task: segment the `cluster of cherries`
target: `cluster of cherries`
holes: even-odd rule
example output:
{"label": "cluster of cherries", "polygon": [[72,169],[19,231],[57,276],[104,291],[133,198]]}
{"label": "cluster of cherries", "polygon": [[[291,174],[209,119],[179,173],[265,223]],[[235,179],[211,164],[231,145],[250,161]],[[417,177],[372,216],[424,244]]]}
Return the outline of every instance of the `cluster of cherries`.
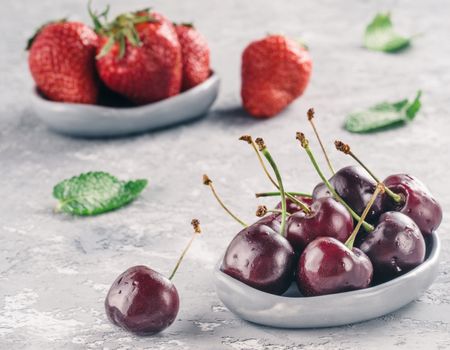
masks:
{"label": "cluster of cherries", "polygon": [[[285,191],[277,166],[262,139],[253,140],[250,136],[240,137],[254,148],[264,171],[279,192],[259,193],[256,197],[271,196],[281,196],[281,201],[272,211],[263,206],[258,207],[257,215],[263,218],[248,226],[227,208],[217,194],[211,180],[204,174],[203,183],[209,186],[221,206],[245,228],[236,235],[227,248],[221,267],[223,272],[248,285],[265,292],[281,295],[288,289],[294,278],[303,296],[316,296],[366,288],[373,284],[382,283],[409,271],[424,261],[426,252],[426,240],[438,227],[442,219],[442,209],[424,185],[414,177],[404,174],[391,175],[381,183],[351,151],[349,146],[339,141],[334,142],[337,149],[353,157],[361,165],[345,167],[335,172],[329,160],[313,122],[313,109],[308,116],[333,174],[329,180],[324,176],[311,151],[308,141],[302,133],[297,133],[297,138],[305,150],[323,182],[314,187],[312,195]],[[105,301],[106,313],[111,322],[133,333],[149,335],[162,331],[174,322],[179,309],[179,296],[172,279],[187,251],[200,229],[198,220],[193,219],[194,234],[182,254],[169,278],[145,266],[134,266],[119,275],[110,288]],[[275,180],[269,173],[260,152],[264,155],[276,176]]]}
{"label": "cluster of cherries", "polygon": [[[245,227],[233,239],[226,250],[221,267],[223,272],[248,285],[264,292],[280,295],[286,291],[294,280],[303,296],[317,296],[361,289],[390,280],[411,270],[423,262],[426,254],[426,241],[438,227],[442,219],[442,209],[424,185],[417,178],[404,174],[391,175],[381,182],[370,171],[352,152],[349,146],[339,141],[334,142],[337,149],[353,157],[360,165],[345,167],[335,172],[321,142],[313,121],[314,111],[309,109],[308,117],[318,138],[333,176],[328,180],[323,174],[309,146],[309,142],[302,133],[297,133],[297,137],[322,180],[314,189],[312,195],[285,191],[277,166],[262,139],[253,140],[250,136],[240,137],[253,147],[265,172],[277,188],[278,192],[261,193],[256,196],[281,196],[281,201],[274,210],[269,210],[264,206],[258,207],[257,214],[261,219],[249,226],[228,210],[218,196],[211,181],[205,174],[204,184],[210,186],[220,204]],[[260,154],[264,156],[276,175],[276,180],[271,176]]]}

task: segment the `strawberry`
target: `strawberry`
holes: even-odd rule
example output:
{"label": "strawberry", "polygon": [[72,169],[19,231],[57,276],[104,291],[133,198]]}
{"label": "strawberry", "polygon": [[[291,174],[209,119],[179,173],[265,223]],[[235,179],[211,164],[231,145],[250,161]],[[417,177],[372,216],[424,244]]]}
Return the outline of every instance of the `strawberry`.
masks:
{"label": "strawberry", "polygon": [[126,13],[118,16],[114,21],[104,24],[100,23],[100,17],[106,17],[107,12],[97,15],[90,11],[100,43],[97,52],[97,70],[101,79],[108,88],[117,93],[124,96],[136,104],[144,104],[161,100],[179,93],[181,88],[182,70],[181,49],[173,24],[162,15],[148,10],[144,10],[133,13]]}
{"label": "strawberry", "polygon": [[242,78],[241,93],[244,108],[254,117],[270,117],[277,114],[303,93],[309,81],[312,67],[312,62],[308,51],[297,42],[280,35],[270,35],[263,39],[251,43],[243,52],[241,74]]}
{"label": "strawberry", "polygon": [[183,91],[191,88],[205,81],[210,76],[210,52],[208,44],[204,36],[200,32],[196,30],[192,24],[183,23],[178,25],[176,23],[175,27],[181,47],[182,53],[182,62],[183,66],[182,81],[182,89]]}
{"label": "strawberry", "polygon": [[82,23],[74,22],[59,21],[44,25],[29,42],[28,46],[29,52],[28,63],[33,78],[40,92],[49,99],[56,101],[91,104],[96,103],[98,95],[98,82],[95,70],[95,57],[97,41],[97,35],[88,27]]}

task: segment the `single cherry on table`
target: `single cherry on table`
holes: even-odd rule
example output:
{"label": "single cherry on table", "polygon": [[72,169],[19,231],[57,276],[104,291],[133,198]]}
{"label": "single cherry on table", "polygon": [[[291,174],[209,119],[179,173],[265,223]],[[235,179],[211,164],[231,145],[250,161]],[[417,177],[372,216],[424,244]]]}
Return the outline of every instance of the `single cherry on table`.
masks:
{"label": "single cherry on table", "polygon": [[192,223],[195,232],[188,244],[182,253],[174,269],[169,278],[167,278],[158,272],[146,266],[135,266],[128,269],[118,276],[109,290],[105,300],[105,310],[108,317],[112,323],[129,331],[141,335],[149,335],[157,333],[169,327],[174,321],[178,313],[179,307],[179,296],[176,288],[172,281],[172,279],[191,244],[196,236],[201,232],[198,220],[194,219]]}
{"label": "single cherry on table", "polygon": [[175,285],[167,278],[161,274],[145,266],[135,266],[128,269],[118,277],[111,287],[105,301],[105,307],[107,315],[111,322],[133,333],[147,335],[153,334],[163,330],[172,324],[178,314],[179,306],[179,296]]}

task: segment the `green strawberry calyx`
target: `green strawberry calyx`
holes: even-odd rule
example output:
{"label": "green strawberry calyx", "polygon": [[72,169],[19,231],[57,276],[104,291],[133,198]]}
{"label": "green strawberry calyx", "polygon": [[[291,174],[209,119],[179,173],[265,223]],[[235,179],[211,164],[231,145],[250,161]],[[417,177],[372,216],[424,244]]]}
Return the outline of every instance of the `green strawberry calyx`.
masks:
{"label": "green strawberry calyx", "polygon": [[88,11],[94,26],[94,30],[97,34],[108,38],[106,42],[101,49],[96,58],[99,59],[108,54],[116,42],[119,46],[118,58],[120,59],[124,57],[126,50],[126,42],[137,47],[142,45],[142,43],[135,26],[142,23],[157,22],[156,18],[153,18],[150,12],[150,8],[146,8],[135,12],[127,12],[119,15],[113,20],[108,23],[108,15],[110,7],[108,5],[105,10],[100,13],[93,11],[89,2]]}

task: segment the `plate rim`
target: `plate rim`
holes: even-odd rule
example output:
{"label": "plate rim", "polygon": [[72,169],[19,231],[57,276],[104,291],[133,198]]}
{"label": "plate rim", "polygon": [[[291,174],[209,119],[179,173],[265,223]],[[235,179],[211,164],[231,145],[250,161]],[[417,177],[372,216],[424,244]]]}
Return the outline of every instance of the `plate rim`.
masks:
{"label": "plate rim", "polygon": [[33,85],[31,89],[31,97],[33,102],[51,108],[67,108],[83,110],[85,112],[90,112],[105,113],[118,113],[123,112],[127,114],[127,118],[136,114],[153,109],[162,108],[178,100],[189,98],[191,95],[198,94],[200,90],[205,90],[220,82],[218,74],[212,71],[211,75],[206,80],[190,89],[182,92],[178,94],[162,100],[142,105],[126,107],[115,107],[92,104],[87,104],[68,102],[54,101],[43,98],[37,91],[37,86]]}

